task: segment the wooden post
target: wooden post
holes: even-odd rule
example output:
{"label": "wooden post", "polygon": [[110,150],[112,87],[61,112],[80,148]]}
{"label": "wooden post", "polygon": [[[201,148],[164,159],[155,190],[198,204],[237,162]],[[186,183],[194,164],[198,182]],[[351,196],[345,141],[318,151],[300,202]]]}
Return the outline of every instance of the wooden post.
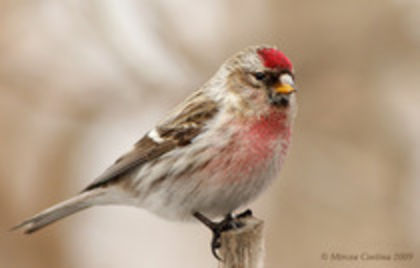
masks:
{"label": "wooden post", "polygon": [[244,223],[243,227],[225,232],[221,233],[221,248],[218,250],[223,261],[219,261],[219,268],[263,268],[264,250],[263,221],[250,216],[239,220]]}

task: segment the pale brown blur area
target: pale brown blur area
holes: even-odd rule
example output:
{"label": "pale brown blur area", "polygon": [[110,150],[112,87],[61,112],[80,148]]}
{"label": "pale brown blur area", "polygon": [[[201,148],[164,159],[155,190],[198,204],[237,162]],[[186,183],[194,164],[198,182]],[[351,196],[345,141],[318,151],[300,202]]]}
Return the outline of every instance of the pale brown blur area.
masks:
{"label": "pale brown blur area", "polygon": [[[415,0],[286,1],[194,1],[190,0],[128,1],[105,0],[59,1],[0,0],[0,231],[0,268],[113,267],[217,267],[209,249],[210,233],[200,225],[166,222],[142,210],[122,207],[94,208],[66,219],[31,236],[7,232],[8,228],[42,209],[75,194],[98,175],[180,101],[212,75],[221,63],[234,52],[250,45],[265,43],[277,45],[294,62],[299,90],[299,110],[291,152],[279,180],[257,201],[251,205],[257,217],[264,219],[266,226],[266,267],[309,267],[313,268],[378,267],[420,268],[420,87],[420,2]],[[384,255],[413,254],[415,258],[403,260],[322,260],[322,254],[359,255],[363,253]]]}

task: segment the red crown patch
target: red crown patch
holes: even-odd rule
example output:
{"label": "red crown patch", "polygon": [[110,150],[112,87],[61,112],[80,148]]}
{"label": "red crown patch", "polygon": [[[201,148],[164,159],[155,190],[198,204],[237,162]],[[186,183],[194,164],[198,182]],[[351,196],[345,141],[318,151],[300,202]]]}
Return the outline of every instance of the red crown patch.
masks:
{"label": "red crown patch", "polygon": [[261,57],[263,61],[264,66],[268,68],[273,68],[292,70],[293,67],[291,61],[280,51],[273,48],[264,48],[259,50],[258,49],[258,53]]}

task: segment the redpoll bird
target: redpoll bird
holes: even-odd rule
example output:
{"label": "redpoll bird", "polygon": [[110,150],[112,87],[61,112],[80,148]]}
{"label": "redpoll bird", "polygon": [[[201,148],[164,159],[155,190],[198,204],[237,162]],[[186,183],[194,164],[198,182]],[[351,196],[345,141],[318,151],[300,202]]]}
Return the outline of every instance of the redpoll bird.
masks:
{"label": "redpoll bird", "polygon": [[23,227],[26,233],[31,233],[47,225],[81,210],[97,205],[119,204],[141,207],[170,220],[186,220],[199,219],[214,230],[213,249],[217,247],[218,232],[227,228],[216,224],[207,219],[222,216],[227,217],[220,223],[227,224],[234,218],[230,215],[234,210],[248,203],[259,195],[277,175],[283,164],[290,144],[291,130],[296,111],[296,100],[292,64],[286,56],[274,47],[266,46],[255,46],[247,48],[228,59],[211,79],[189,97],[165,119],[135,144],[133,149],[121,157],[100,176],[75,197],[49,208],[17,225],[15,229]]}

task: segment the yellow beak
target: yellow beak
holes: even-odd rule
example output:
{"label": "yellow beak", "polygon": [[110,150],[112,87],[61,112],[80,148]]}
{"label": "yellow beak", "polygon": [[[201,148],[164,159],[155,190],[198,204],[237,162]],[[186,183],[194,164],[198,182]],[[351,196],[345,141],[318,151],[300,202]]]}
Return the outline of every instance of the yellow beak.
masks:
{"label": "yellow beak", "polygon": [[296,90],[295,89],[292,85],[288,84],[281,84],[275,88],[275,92],[278,93],[285,94],[289,94]]}

